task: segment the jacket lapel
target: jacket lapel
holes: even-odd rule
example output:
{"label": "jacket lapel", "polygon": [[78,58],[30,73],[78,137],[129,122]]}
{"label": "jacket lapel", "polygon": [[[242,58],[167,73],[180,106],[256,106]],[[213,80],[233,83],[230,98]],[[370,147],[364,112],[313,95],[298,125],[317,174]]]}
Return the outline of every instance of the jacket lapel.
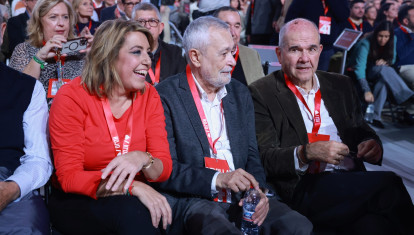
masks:
{"label": "jacket lapel", "polygon": [[[178,94],[183,104],[189,119],[199,142],[202,147],[204,156],[210,156],[210,153],[208,140],[198,112],[188,84],[187,78],[185,72],[184,75],[180,77],[179,84],[180,89],[178,89]],[[195,141],[190,139],[187,141]]]}
{"label": "jacket lapel", "polygon": [[233,95],[232,90],[230,86],[226,86],[227,94],[222,100],[223,104],[224,115],[226,124],[227,135],[230,143],[231,151],[233,157],[233,161],[235,169],[241,168],[241,162],[239,145],[237,137],[241,135],[240,130],[241,125],[240,122],[241,121],[239,117],[240,113],[238,113],[236,102]]}
{"label": "jacket lapel", "polygon": [[276,80],[276,85],[275,94],[277,98],[280,102],[280,104],[288,119],[291,124],[295,130],[300,139],[301,143],[307,143],[308,141],[307,133],[305,125],[297,102],[296,97],[292,91],[288,88],[285,82],[283,72],[280,71],[275,74]]}

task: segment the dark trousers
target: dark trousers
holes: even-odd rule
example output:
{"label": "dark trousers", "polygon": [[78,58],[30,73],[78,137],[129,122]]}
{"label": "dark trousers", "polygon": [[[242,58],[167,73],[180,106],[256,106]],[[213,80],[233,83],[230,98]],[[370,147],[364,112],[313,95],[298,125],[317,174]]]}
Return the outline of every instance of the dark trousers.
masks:
{"label": "dark trousers", "polygon": [[304,176],[296,187],[293,199],[292,208],[309,218],[317,231],[339,231],[351,234],[414,234],[414,207],[410,197],[400,177],[391,172],[381,172],[357,172],[325,173],[313,175],[309,174]]}
{"label": "dark trousers", "polygon": [[[14,202],[11,203],[0,212],[0,234],[13,234],[17,235],[36,234],[50,234],[49,223],[49,214],[46,208],[45,203],[37,191],[30,192],[20,199],[20,201]],[[13,173],[4,167],[0,167],[0,182],[5,180]]]}
{"label": "dark trousers", "polygon": [[147,235],[148,234],[160,234],[159,230],[153,227],[149,211],[140,201],[136,196],[127,196],[123,195],[106,197],[95,200],[87,196],[64,193],[58,190],[54,190],[50,199],[49,208],[52,225],[59,231],[65,234],[139,234]]}
{"label": "dark trousers", "polygon": [[[242,208],[236,203],[232,204],[222,203],[218,203],[210,200],[193,198],[188,200],[180,199],[180,204],[184,207],[181,215],[176,216],[176,218],[183,219],[186,234],[204,234],[208,235],[215,234],[221,234],[228,235],[235,234],[240,235],[241,233],[240,229],[242,213]],[[275,199],[269,199],[269,212],[264,222],[260,228],[262,234],[310,234],[312,230],[312,224],[303,216],[289,208],[287,205],[282,203]]]}

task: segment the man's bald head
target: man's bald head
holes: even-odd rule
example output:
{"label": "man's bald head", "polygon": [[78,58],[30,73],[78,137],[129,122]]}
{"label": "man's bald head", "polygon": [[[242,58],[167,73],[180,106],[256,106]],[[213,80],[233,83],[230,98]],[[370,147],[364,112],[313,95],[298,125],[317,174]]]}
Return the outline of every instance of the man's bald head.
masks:
{"label": "man's bald head", "polygon": [[297,19],[292,20],[285,24],[281,29],[279,33],[279,47],[283,47],[285,43],[285,34],[288,32],[297,31],[310,30],[314,29],[315,33],[319,35],[319,40],[320,42],[320,37],[319,32],[317,27],[313,22],[306,19],[301,18],[297,18]]}

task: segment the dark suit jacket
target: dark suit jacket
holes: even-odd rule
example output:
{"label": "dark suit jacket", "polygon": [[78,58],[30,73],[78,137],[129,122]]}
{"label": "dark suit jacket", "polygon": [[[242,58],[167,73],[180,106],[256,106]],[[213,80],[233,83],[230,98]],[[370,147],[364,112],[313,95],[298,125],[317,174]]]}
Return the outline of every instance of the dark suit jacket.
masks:
{"label": "dark suit jacket", "polygon": [[[212,199],[211,190],[211,185],[212,179],[216,171],[204,167],[204,157],[210,157],[208,138],[207,138],[189,87],[185,73],[181,73],[162,82],[155,87],[160,95],[164,109],[166,121],[166,126],[171,155],[173,162],[173,169],[170,178],[165,182],[161,184],[161,189],[170,193],[177,197],[199,197],[208,199]],[[234,162],[235,169],[242,168],[254,176],[259,183],[261,187],[266,187],[264,171],[260,161],[255,134],[253,104],[247,87],[237,81],[233,80],[226,87],[228,94],[222,100],[227,129],[227,134],[229,139]]]}
{"label": "dark suit jacket", "polygon": [[[107,20],[112,20],[116,19],[115,13],[116,7],[117,9],[117,4],[114,5],[110,7],[107,7],[103,9],[102,9],[100,17],[100,22],[102,23]],[[121,18],[122,18],[126,20],[125,15],[124,13],[121,13]]]}
{"label": "dark suit jacket", "polygon": [[1,45],[1,50],[6,59],[11,57],[12,54],[15,47],[26,40],[27,36],[26,27],[27,29],[27,22],[29,19],[27,12],[25,12],[9,19],[7,23],[6,31],[5,32],[3,37],[4,39],[2,47]]}
{"label": "dark suit jacket", "polygon": [[[295,170],[294,159],[294,149],[298,146],[308,143],[307,131],[294,93],[287,87],[282,71],[277,71],[265,77],[260,79],[249,86],[253,99],[255,109],[256,127],[256,131],[259,149],[264,167],[266,172],[267,181],[276,188],[276,192],[281,196],[283,200],[289,202],[300,177]],[[352,82],[349,78],[342,75],[317,71],[316,73],[320,83],[321,94],[327,109],[335,124],[338,130],[341,140],[348,146],[351,151],[357,152],[357,145],[363,141],[369,139],[375,139],[382,147],[381,142],[375,132],[365,122],[361,113],[359,101]],[[365,170],[363,163],[358,160],[357,165],[358,170]]]}

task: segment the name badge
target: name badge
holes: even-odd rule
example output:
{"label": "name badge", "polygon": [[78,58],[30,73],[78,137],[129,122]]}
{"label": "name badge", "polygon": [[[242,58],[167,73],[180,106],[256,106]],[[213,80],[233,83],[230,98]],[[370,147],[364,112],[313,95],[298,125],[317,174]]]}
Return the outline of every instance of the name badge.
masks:
{"label": "name badge", "polygon": [[320,16],[319,21],[319,33],[321,34],[330,35],[331,29],[331,17],[324,16]]}
{"label": "name badge", "polygon": [[67,83],[71,81],[70,79],[62,79],[62,85],[61,83],[59,87],[58,80],[59,79],[52,78],[54,79],[49,79],[49,83],[47,95],[47,98],[54,98],[57,92],[60,88],[62,86]]}
{"label": "name badge", "polygon": [[[211,169],[224,173],[230,172],[230,169],[228,164],[226,160],[217,159],[215,158],[205,157],[205,167]],[[213,200],[217,202],[231,203],[231,190],[229,189],[219,189],[217,197]]]}
{"label": "name badge", "polygon": [[319,141],[328,141],[330,140],[330,136],[329,135],[319,134],[312,133],[308,133],[308,137],[309,143],[313,143]]}

